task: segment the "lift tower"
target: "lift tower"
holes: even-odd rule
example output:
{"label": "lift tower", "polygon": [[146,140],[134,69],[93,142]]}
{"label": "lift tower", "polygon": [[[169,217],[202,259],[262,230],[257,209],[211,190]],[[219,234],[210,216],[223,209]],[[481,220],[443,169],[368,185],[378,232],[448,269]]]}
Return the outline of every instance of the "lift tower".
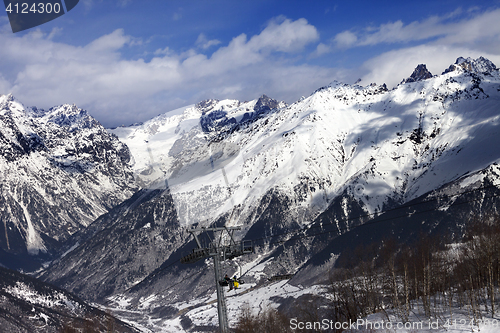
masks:
{"label": "lift tower", "polygon": [[[216,227],[214,228],[197,228],[188,231],[193,235],[198,247],[189,254],[181,258],[181,263],[193,263],[199,260],[211,257],[213,258],[217,296],[219,327],[221,333],[227,333],[229,329],[227,317],[227,310],[224,291],[221,282],[223,281],[221,269],[221,262],[246,254],[254,252],[251,241],[247,241],[235,242],[233,235],[235,230],[240,230],[240,227]],[[205,234],[210,243],[202,245],[200,238],[200,234]]]}

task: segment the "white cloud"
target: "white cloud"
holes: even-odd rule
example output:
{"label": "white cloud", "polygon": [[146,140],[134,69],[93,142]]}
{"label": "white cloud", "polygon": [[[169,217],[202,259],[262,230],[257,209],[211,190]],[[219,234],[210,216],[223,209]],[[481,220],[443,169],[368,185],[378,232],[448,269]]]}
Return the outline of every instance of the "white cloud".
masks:
{"label": "white cloud", "polygon": [[221,41],[217,40],[218,39],[208,40],[208,38],[204,35],[206,34],[201,33],[198,37],[196,41],[196,45],[204,50],[216,45],[221,44]]}
{"label": "white cloud", "polygon": [[483,56],[489,59],[496,64],[500,64],[500,55],[487,53],[463,47],[458,47],[443,45],[420,45],[418,46],[394,50],[384,53],[365,62],[363,66],[366,74],[362,78],[362,84],[365,85],[374,82],[378,84],[385,83],[390,87],[397,85],[405,78],[409,77],[418,64],[426,64],[428,69],[433,75],[440,74],[461,56],[476,58]]}
{"label": "white cloud", "polygon": [[168,47],[166,47],[162,49],[157,49],[154,53],[155,56],[171,55],[176,53],[172,50],[167,46]]}
{"label": "white cloud", "polygon": [[319,38],[316,29],[303,19],[296,20],[281,19],[271,21],[261,33],[250,38],[243,34],[236,37],[227,45],[220,47],[209,57],[192,49],[182,53],[177,53],[167,47],[157,50],[151,61],[124,59],[120,51],[134,43],[134,38],[127,36],[121,28],[101,37],[82,47],[55,42],[38,30],[20,37],[8,34],[0,35],[0,44],[5,46],[0,49],[0,74],[4,79],[0,83],[0,88],[10,88],[12,93],[24,103],[41,107],[48,107],[64,103],[73,103],[86,108],[106,125],[120,125],[148,119],[162,112],[208,98],[236,98],[244,100],[253,99],[264,93],[276,98],[293,101],[338,77],[335,70],[305,65],[294,65],[278,54],[298,52]]}
{"label": "white cloud", "polygon": [[[84,46],[75,46],[54,41],[51,36],[35,30],[20,37],[13,34],[0,34],[0,93],[11,92],[28,105],[47,107],[64,103],[74,103],[87,109],[106,125],[128,124],[148,119],[160,113],[208,98],[232,98],[250,100],[264,94],[291,102],[334,80],[349,82],[361,77],[364,85],[375,82],[394,86],[410,75],[417,64],[426,63],[432,74],[439,74],[460,56],[471,57],[484,56],[500,65],[500,25],[496,24],[500,18],[500,9],[487,12],[466,13],[469,18],[457,20],[463,13],[459,10],[442,17],[433,17],[421,22],[404,23],[399,20],[359,32],[352,29],[339,33],[330,45],[320,40],[318,30],[304,19],[292,20],[280,17],[271,21],[259,34],[252,36],[240,34],[224,45],[215,39],[211,40],[201,33],[192,49],[180,53],[166,45],[154,52],[151,60],[125,59],[122,54],[123,48],[132,48],[140,42],[120,29],[99,38]],[[310,44],[315,47],[314,56],[321,56],[343,45],[344,57],[349,57],[349,48],[376,45],[383,43],[397,45],[395,42],[419,41],[423,44],[390,51],[367,60],[359,70],[346,70],[295,63],[293,59],[305,59],[303,52]],[[202,53],[211,46],[214,51],[210,56]]]}
{"label": "white cloud", "polygon": [[[417,64],[425,63],[432,74],[440,74],[460,56],[476,58],[483,55],[500,66],[500,9],[481,12],[477,10],[464,12],[460,8],[444,16],[434,16],[422,21],[416,21],[406,24],[399,20],[383,24],[376,27],[366,27],[363,31],[346,30],[336,35],[332,40],[331,44],[322,47],[322,52],[349,52],[348,48],[363,47],[369,52],[371,46],[383,44],[397,46],[398,48],[376,56],[366,61],[359,70],[363,85],[375,82],[379,84],[385,83],[390,87],[395,86],[412,73]],[[412,42],[412,46],[400,46],[410,42]]]}
{"label": "white cloud", "polygon": [[320,56],[324,54],[329,53],[331,50],[331,48],[327,45],[323,43],[319,43],[316,48],[315,53],[314,51],[313,56]]}
{"label": "white cloud", "polygon": [[63,29],[62,28],[54,27],[48,35],[47,38],[48,39],[50,40],[59,35],[60,35]]}
{"label": "white cloud", "polygon": [[319,35],[315,27],[311,25],[303,18],[295,21],[279,18],[281,19],[272,20],[264,31],[263,31],[258,35],[252,37],[248,44],[251,49],[256,50],[263,50],[267,48],[271,50],[285,52],[291,52],[301,50],[306,45],[319,39]]}
{"label": "white cloud", "polygon": [[4,78],[0,75],[0,95],[3,95],[9,93],[11,90],[11,86],[9,82]]}
{"label": "white cloud", "polygon": [[124,35],[124,29],[118,29],[111,33],[112,34],[105,35],[93,41],[85,47],[92,52],[99,53],[109,51],[116,51],[120,49],[127,44],[133,39],[129,36]]}
{"label": "white cloud", "polygon": [[335,36],[334,41],[339,48],[345,48],[352,47],[358,40],[357,35],[350,31],[345,31],[340,33]]}
{"label": "white cloud", "polygon": [[441,43],[463,45],[467,44],[478,45],[482,44],[487,40],[489,44],[492,39],[496,40],[497,50],[500,50],[500,23],[499,25],[500,17],[500,9],[483,13],[468,20],[464,20],[451,26],[450,32],[436,42]]}
{"label": "white cloud", "polygon": [[460,20],[456,19],[463,11],[457,10],[447,15],[441,16],[434,16],[422,21],[415,21],[405,25],[401,20],[386,23],[376,27],[368,27],[361,31],[355,32],[348,30],[338,33],[333,40],[335,45],[339,48],[366,46],[375,45],[384,43],[389,44],[437,39],[436,43],[458,44],[475,43],[479,39],[483,39],[489,37],[500,38],[500,9],[478,13],[471,17],[467,17]]}

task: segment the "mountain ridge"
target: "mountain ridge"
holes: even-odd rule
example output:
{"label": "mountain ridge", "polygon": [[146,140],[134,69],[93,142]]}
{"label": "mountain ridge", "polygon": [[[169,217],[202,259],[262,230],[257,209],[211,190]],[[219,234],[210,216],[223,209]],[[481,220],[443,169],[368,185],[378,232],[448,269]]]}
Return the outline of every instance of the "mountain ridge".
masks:
{"label": "mountain ridge", "polygon": [[[444,188],[458,194],[456,184],[462,182],[464,188],[477,188],[482,174],[497,178],[496,166],[500,160],[499,114],[500,76],[494,64],[489,72],[482,72],[484,60],[479,59],[478,63],[425,79],[401,84],[390,90],[384,85],[371,84],[364,87],[333,82],[291,105],[268,109],[254,117],[249,114],[258,101],[210,100],[165,114],[138,126],[117,128],[112,131],[129,145],[136,163],[133,167],[152,191],[168,191],[172,212],[178,218],[168,254],[159,260],[149,256],[143,260],[156,263],[141,272],[133,268],[128,275],[122,271],[119,279],[111,287],[82,280],[67,273],[67,267],[78,271],[110,260],[105,256],[89,266],[78,263],[82,256],[90,258],[100,257],[109,242],[91,238],[44,273],[44,279],[58,281],[72,290],[88,290],[91,294],[115,304],[127,303],[127,309],[165,313],[174,321],[177,306],[184,307],[187,298],[193,302],[209,297],[213,291],[209,262],[200,262],[194,267],[181,266],[176,260],[196,246],[185,231],[193,226],[241,226],[236,239],[259,240],[254,254],[227,262],[225,271],[232,274],[247,266],[245,279],[250,286],[256,286],[275,274],[297,273],[288,284],[310,286],[320,280],[341,254],[334,241],[365,239],[351,236],[361,233],[357,227],[382,216],[392,209],[421,200]],[[462,224],[453,228],[453,221],[469,222],[463,211],[469,210],[481,215],[499,204],[492,198],[484,205],[476,205],[474,200],[462,210],[445,209],[454,205],[451,200],[431,209],[441,209],[439,221],[435,223],[425,214],[413,214],[411,209],[397,218],[414,226],[405,235],[403,223],[397,227],[403,239],[410,239],[419,230],[431,233],[440,230],[453,230],[459,241]],[[149,202],[134,206],[130,203],[129,217],[108,230],[112,233],[128,225],[131,244],[137,244],[149,230],[148,243],[160,229],[152,224],[146,229],[132,227],[139,223],[138,212]],[[126,253],[131,268],[142,259]],[[390,232],[396,225],[381,224],[387,229],[366,237]],[[165,287],[165,281],[171,282],[176,288]],[[112,265],[111,272],[120,268]]]}
{"label": "mountain ridge", "polygon": [[[438,190],[458,194],[458,188],[472,189],[498,176],[497,167],[500,157],[499,125],[500,77],[497,67],[486,59],[459,58],[449,71],[430,77],[421,65],[415,69],[412,82],[403,82],[389,91],[385,84],[349,85],[335,81],[288,106],[264,95],[252,101],[208,100],[160,115],[140,125],[110,129],[131,150],[129,168],[135,172],[144,189],[102,215],[86,229],[69,236],[65,254],[42,273],[42,278],[79,293],[90,300],[105,300],[119,307],[126,303],[125,309],[146,312],[145,316],[167,314],[169,318],[158,319],[160,324],[172,319],[187,302],[209,298],[213,291],[209,262],[200,262],[194,267],[182,266],[175,261],[195,246],[186,231],[193,226],[240,226],[241,230],[235,233],[237,239],[259,240],[254,254],[228,262],[224,269],[231,274],[246,266],[247,284],[256,286],[275,274],[297,273],[288,284],[311,286],[318,281],[343,253],[334,243],[346,244],[369,238],[380,241],[379,233],[398,231],[403,239],[409,239],[417,232],[411,227],[405,235],[404,225],[377,224],[387,229],[360,237],[360,225],[380,219],[391,210],[433,196]],[[407,211],[398,218],[429,233],[452,229],[459,241],[461,225],[453,226],[453,220],[469,221],[464,211],[482,214],[497,207],[497,200],[491,199],[483,205],[475,198],[464,210],[453,211],[453,199],[431,208],[440,210],[439,220],[432,222],[428,215]],[[64,116],[53,115],[51,125],[71,128],[71,124],[87,117],[70,105]],[[27,143],[17,145],[19,152],[26,148],[32,155],[47,148],[43,135],[31,136],[25,131],[22,137]],[[76,169],[70,155],[61,155],[56,162]],[[31,109],[41,120],[47,112]],[[165,280],[175,285],[175,290],[165,286]],[[82,163],[80,172],[87,170]]]}
{"label": "mountain ridge", "polygon": [[25,107],[11,95],[4,95],[0,100],[0,144],[2,151],[0,158],[0,169],[2,176],[2,182],[0,186],[0,200],[2,207],[0,214],[0,224],[4,230],[0,233],[0,245],[3,251],[20,256],[29,261],[39,255],[47,259],[72,234],[82,229],[100,215],[132,194],[136,189],[134,177],[128,165],[132,161],[128,148],[114,136],[110,134],[92,117],[85,111],[73,105],[64,105],[47,110]]}

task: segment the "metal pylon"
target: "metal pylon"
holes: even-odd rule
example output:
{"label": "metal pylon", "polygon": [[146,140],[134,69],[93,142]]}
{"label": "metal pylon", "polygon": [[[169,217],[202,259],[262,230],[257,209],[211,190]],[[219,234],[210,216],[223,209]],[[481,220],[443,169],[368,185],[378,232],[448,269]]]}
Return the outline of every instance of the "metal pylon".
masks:
{"label": "metal pylon", "polygon": [[[224,290],[220,282],[222,281],[221,262],[246,254],[254,252],[250,241],[235,242],[233,236],[234,230],[240,230],[240,227],[220,227],[218,228],[201,228],[190,230],[194,237],[198,247],[189,254],[181,258],[181,263],[193,263],[199,260],[211,257],[213,258],[217,297],[218,313],[220,333],[229,333],[229,328],[227,316],[227,309]],[[199,236],[204,232],[210,241],[208,247],[203,247],[200,241]],[[213,234],[211,238],[209,232]]]}
{"label": "metal pylon", "polygon": [[217,296],[218,312],[219,326],[221,333],[225,333],[229,331],[228,321],[227,316],[227,309],[225,297],[225,292],[223,288],[219,283],[222,279],[222,274],[220,268],[221,259],[220,254],[216,254],[218,255],[213,256],[214,268]]}

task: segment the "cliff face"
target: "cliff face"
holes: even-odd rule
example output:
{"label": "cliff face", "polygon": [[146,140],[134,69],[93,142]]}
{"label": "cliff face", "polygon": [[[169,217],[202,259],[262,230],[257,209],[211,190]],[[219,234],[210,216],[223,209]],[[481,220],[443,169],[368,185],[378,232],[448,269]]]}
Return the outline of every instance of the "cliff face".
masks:
{"label": "cliff face", "polygon": [[47,110],[25,107],[12,96],[8,95],[0,97],[0,224],[0,247],[5,255],[2,259],[4,265],[16,267],[15,255],[19,255],[28,260],[34,256],[53,253],[69,236],[84,228],[99,216],[131,195],[137,188],[130,168],[131,156],[128,148],[113,135],[109,133],[93,118],[87,112],[72,105],[64,105]]}

